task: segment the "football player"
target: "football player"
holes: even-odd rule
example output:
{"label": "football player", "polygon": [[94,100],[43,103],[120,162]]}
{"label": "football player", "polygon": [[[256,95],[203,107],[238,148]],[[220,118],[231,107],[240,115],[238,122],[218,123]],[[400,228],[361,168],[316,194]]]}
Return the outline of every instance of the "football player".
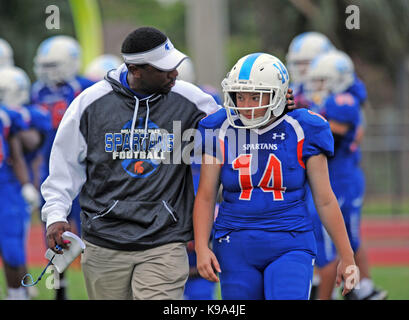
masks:
{"label": "football player", "polygon": [[14,110],[3,104],[15,105],[10,96],[8,91],[10,79],[7,70],[9,67],[0,68],[0,117],[2,124],[2,129],[0,147],[0,196],[2,205],[0,207],[0,250],[3,262],[7,286],[8,299],[24,300],[29,298],[26,288],[21,286],[21,280],[26,272],[26,237],[30,219],[29,204],[38,206],[39,196],[38,192],[30,182],[28,170],[23,155],[23,140],[29,142],[30,135],[25,135],[23,139],[23,133],[26,134],[28,130],[28,126],[20,112]]}
{"label": "football player", "polygon": [[303,92],[306,75],[309,65],[314,58],[318,55],[335,49],[335,48],[329,39],[324,34],[317,32],[305,32],[294,37],[289,46],[286,57],[286,61],[291,78],[291,82],[290,87],[293,89],[296,103],[304,107],[308,107],[308,103],[304,97]]}
{"label": "football player", "polygon": [[84,76],[89,79],[96,82],[101,80],[106,76],[107,72],[118,67],[122,64],[122,60],[118,57],[114,55],[110,54],[105,54],[97,57],[90,62],[85,69]]}
{"label": "football player", "polygon": [[[74,38],[64,35],[59,35],[48,38],[39,45],[34,61],[34,70],[37,80],[32,86],[31,99],[33,104],[41,105],[49,110],[51,116],[52,128],[50,134],[46,137],[42,154],[42,166],[41,183],[46,179],[49,174],[49,161],[51,149],[57,129],[68,106],[81,92],[93,84],[94,82],[79,75],[81,64],[81,48],[78,42]],[[70,217],[74,220],[77,231],[80,235],[81,228],[79,199],[77,197],[73,202]],[[60,278],[60,285],[61,289],[57,290],[57,299],[65,299],[64,279]]]}
{"label": "football player", "polygon": [[[386,291],[376,289],[370,277],[366,255],[360,236],[361,218],[365,184],[364,174],[360,166],[360,150],[357,144],[357,135],[361,140],[363,131],[362,126],[363,116],[361,105],[366,98],[366,91],[363,84],[356,76],[353,63],[349,56],[343,52],[337,50],[319,55],[310,65],[305,86],[306,96],[310,101],[320,101],[316,108],[329,121],[335,144],[335,156],[328,161],[331,185],[338,200],[346,225],[351,245],[354,251],[356,261],[361,273],[360,288],[348,294],[345,298],[366,299],[385,299],[387,295]],[[315,221],[318,252],[317,264],[321,280],[319,295],[319,299],[331,299],[336,270],[336,256],[334,247],[327,235],[325,230],[314,212],[314,208],[310,208]]]}
{"label": "football player", "polygon": [[[203,140],[203,157],[199,187],[194,207],[193,217],[198,270],[203,277],[212,281],[218,281],[215,271],[219,271],[222,299],[309,299],[316,247],[312,224],[305,199],[305,186],[308,179],[319,215],[336,245],[341,257],[337,277],[338,284],[344,279],[351,277],[351,286],[345,285],[343,295],[350,291],[358,279],[346,269],[355,269],[355,263],[340,209],[331,188],[327,169],[327,156],[333,155],[333,139],[328,122],[323,117],[305,109],[288,111],[285,104],[285,96],[289,83],[289,75],[281,61],[268,54],[258,53],[245,56],[238,61],[222,82],[224,94],[224,108],[202,120],[198,126]],[[208,246],[208,240],[213,223],[213,210],[219,182],[223,185],[223,199],[214,226],[213,252]]]}
{"label": "football player", "polygon": [[4,66],[10,66],[14,65],[13,51],[9,43],[5,40],[1,38],[0,39],[0,68]]}

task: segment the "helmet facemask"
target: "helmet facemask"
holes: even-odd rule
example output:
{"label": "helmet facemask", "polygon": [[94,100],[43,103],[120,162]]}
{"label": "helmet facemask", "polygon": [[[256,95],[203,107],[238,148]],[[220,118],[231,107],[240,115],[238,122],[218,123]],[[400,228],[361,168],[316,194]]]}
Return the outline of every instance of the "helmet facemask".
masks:
{"label": "helmet facemask", "polygon": [[74,78],[79,68],[71,63],[72,64],[62,61],[41,61],[41,59],[37,59],[35,62],[34,71],[36,75],[37,79],[49,86],[54,86],[59,84],[68,82]]}
{"label": "helmet facemask", "polygon": [[34,59],[34,71],[38,80],[50,86],[55,86],[59,84],[69,82],[75,78],[81,67],[81,47],[75,39],[67,36],[53,36],[43,41],[40,45],[37,51],[37,54]]}
{"label": "helmet facemask", "polygon": [[331,93],[330,79],[327,77],[322,76],[324,77],[312,77],[306,82],[305,87],[305,95],[307,99],[308,100],[313,102],[314,104],[319,105],[323,104],[325,100]]}
{"label": "helmet facemask", "polygon": [[304,83],[306,79],[306,75],[308,70],[309,65],[311,62],[311,60],[295,60],[288,63],[288,69],[291,75],[293,83],[299,84]]}
{"label": "helmet facemask", "polygon": [[[224,107],[228,110],[227,114],[229,123],[234,127],[239,128],[244,128],[248,129],[261,127],[267,124],[272,120],[281,115],[284,110],[285,104],[284,94],[281,92],[281,88],[276,87],[270,88],[250,87],[245,85],[241,86],[240,85],[235,88],[234,87],[229,90],[224,90]],[[257,93],[259,96],[259,106],[242,107],[237,106],[237,93]],[[256,117],[255,114],[259,109],[265,109],[264,115]],[[263,104],[263,98],[265,95],[269,95],[268,104]],[[250,117],[246,117],[244,114],[247,110],[251,111]],[[242,127],[236,122],[239,118],[243,124]]]}
{"label": "helmet facemask", "polygon": [[341,93],[348,89],[348,87],[352,85],[354,81],[354,67],[352,61],[345,53],[338,51],[333,51],[319,56],[312,62],[307,75],[307,82],[305,86],[305,94],[307,99],[319,105],[324,103],[328,95]]}
{"label": "helmet facemask", "polygon": [[29,103],[30,97],[30,81],[27,75],[23,70],[19,68],[14,66],[0,68],[0,102],[12,108],[15,107],[19,107],[25,104]]}

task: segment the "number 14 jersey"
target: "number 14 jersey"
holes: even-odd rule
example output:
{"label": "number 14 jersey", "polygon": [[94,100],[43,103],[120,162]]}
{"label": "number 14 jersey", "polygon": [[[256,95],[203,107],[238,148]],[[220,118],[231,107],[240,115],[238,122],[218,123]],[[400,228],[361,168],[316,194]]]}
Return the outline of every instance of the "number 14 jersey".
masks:
{"label": "number 14 jersey", "polygon": [[[265,128],[259,129],[238,129],[231,126],[228,121],[225,108],[203,119],[199,124],[199,130],[202,140],[202,152],[209,154],[223,162],[220,177],[223,188],[223,201],[220,206],[218,215],[214,225],[216,238],[223,236],[232,230],[245,229],[261,229],[273,231],[305,231],[312,230],[312,225],[307,209],[305,198],[305,185],[307,181],[305,165],[309,157],[322,153],[328,156],[332,156],[334,151],[334,143],[328,122],[321,116],[306,109],[300,109],[289,112]],[[242,124],[237,116],[237,124]]]}

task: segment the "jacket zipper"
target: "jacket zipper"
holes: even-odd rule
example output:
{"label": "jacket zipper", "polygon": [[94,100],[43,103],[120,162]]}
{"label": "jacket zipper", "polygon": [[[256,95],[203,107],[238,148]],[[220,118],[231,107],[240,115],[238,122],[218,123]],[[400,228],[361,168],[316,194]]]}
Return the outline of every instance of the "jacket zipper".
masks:
{"label": "jacket zipper", "polygon": [[164,200],[162,200],[163,203],[165,207],[172,217],[175,222],[177,222],[177,220],[172,211],[168,206]]}
{"label": "jacket zipper", "polygon": [[102,217],[106,215],[116,206],[119,201],[120,200],[116,200],[112,206],[108,209],[108,211],[102,214],[99,214],[93,217],[92,220],[94,220],[98,218]]}

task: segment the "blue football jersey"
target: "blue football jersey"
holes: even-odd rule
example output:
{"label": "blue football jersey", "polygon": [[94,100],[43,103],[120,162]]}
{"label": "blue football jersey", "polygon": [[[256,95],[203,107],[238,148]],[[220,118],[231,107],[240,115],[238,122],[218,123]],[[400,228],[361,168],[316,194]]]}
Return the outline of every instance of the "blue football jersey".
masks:
{"label": "blue football jersey", "polygon": [[[352,86],[347,89],[347,92],[352,94],[358,101],[362,108],[362,105],[367,99],[367,92],[365,84],[363,83],[361,79],[360,80],[356,74],[355,75],[355,80]],[[354,145],[355,150],[355,157],[356,165],[359,165],[361,161],[362,156],[361,147],[358,145]],[[360,116],[361,121],[360,125],[361,127],[365,127],[365,123],[362,109],[361,107],[361,118]]]}
{"label": "blue football jersey", "polygon": [[350,147],[355,138],[356,131],[361,122],[361,114],[360,105],[357,99],[351,93],[343,93],[329,96],[324,103],[323,112],[324,117],[329,121],[333,120],[350,126],[347,132],[342,138],[336,150],[333,158],[328,162],[331,183],[339,179],[343,180],[351,178],[354,174],[356,166],[356,153]]}
{"label": "blue football jersey", "polygon": [[199,129],[202,139],[202,151],[223,161],[220,178],[223,186],[223,198],[215,224],[215,238],[220,237],[232,230],[243,229],[266,229],[272,231],[302,231],[313,230],[305,201],[305,190],[306,176],[305,163],[310,156],[323,153],[328,156],[333,156],[333,138],[327,121],[321,116],[305,109],[300,109],[289,112],[265,128],[248,130],[233,128],[228,122],[225,108],[203,119],[199,124]]}
{"label": "blue football jersey", "polygon": [[[52,129],[51,120],[51,115],[49,111],[45,107],[38,105],[26,105],[25,108],[29,115],[29,121],[28,126],[38,131],[41,135],[44,140],[42,145],[44,145],[45,140],[50,133]],[[32,162],[38,153],[42,151],[42,146],[36,150],[31,152],[25,153],[25,158],[28,163]]]}
{"label": "blue football jersey", "polygon": [[6,141],[4,137],[4,131],[3,122],[0,116],[0,168],[2,167],[5,160],[5,151]]}
{"label": "blue football jersey", "polygon": [[354,78],[354,83],[345,91],[352,94],[358,101],[361,105],[366,101],[367,97],[367,92],[365,84],[362,81],[355,73]]}
{"label": "blue football jersey", "polygon": [[33,84],[31,92],[31,103],[44,107],[50,112],[52,130],[49,131],[47,136],[46,136],[42,151],[45,161],[43,168],[44,171],[43,178],[48,177],[48,163],[50,156],[52,145],[59,125],[67,108],[74,99],[84,90],[95,83],[83,77],[77,76],[74,80],[57,87],[49,87],[38,81]]}
{"label": "blue football jersey", "polygon": [[31,92],[31,103],[45,106],[49,111],[51,115],[53,129],[56,131],[68,106],[74,99],[77,96],[85,89],[94,84],[94,82],[82,77],[77,76],[74,80],[56,87],[49,87],[38,81],[33,84]]}
{"label": "blue football jersey", "polygon": [[15,134],[20,131],[28,129],[28,124],[24,119],[22,113],[10,109],[2,105],[0,108],[0,119],[2,120],[3,128],[3,138],[5,142],[3,145],[3,164],[0,169],[0,183],[6,183],[11,181],[15,181],[16,179],[13,169],[10,163],[6,161],[10,155],[10,152],[7,141],[10,136]]}

